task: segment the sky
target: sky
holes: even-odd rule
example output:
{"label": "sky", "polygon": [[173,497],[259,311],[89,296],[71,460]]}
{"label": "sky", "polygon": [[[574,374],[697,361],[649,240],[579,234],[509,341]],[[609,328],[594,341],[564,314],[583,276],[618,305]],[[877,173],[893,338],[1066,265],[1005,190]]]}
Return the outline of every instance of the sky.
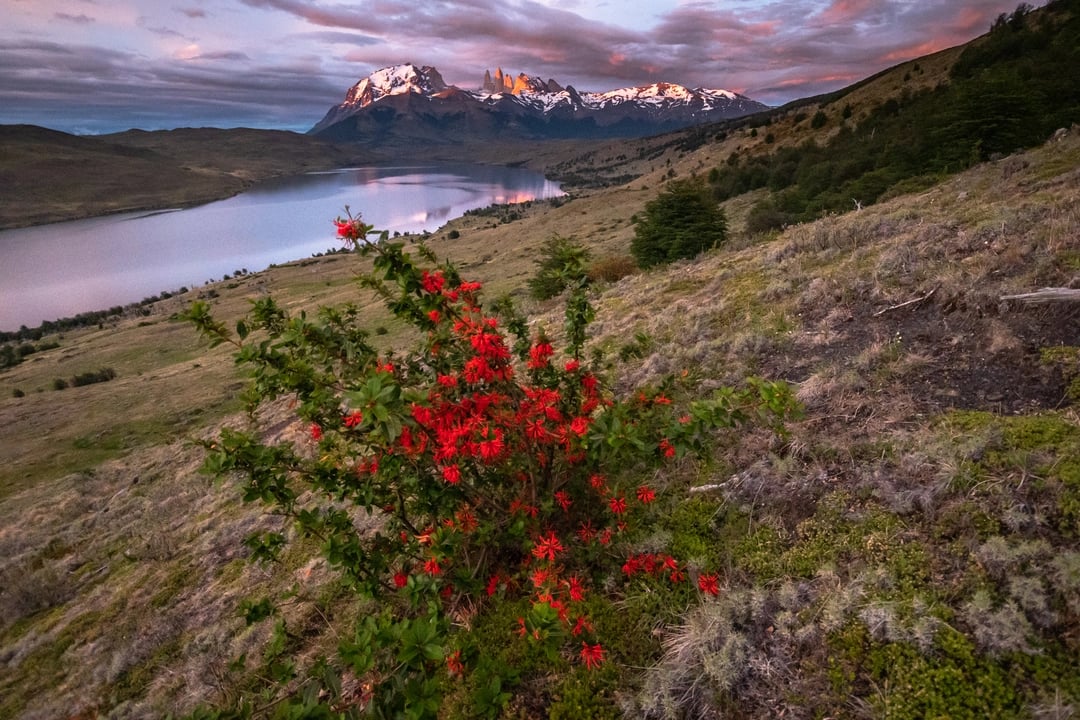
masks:
{"label": "sky", "polygon": [[29,123],[80,134],[206,126],[309,130],[360,79],[382,67],[409,62],[436,67],[448,83],[477,90],[487,69],[551,78],[582,91],[602,91],[660,81],[739,92],[771,106],[838,89],[895,64],[968,41],[986,31],[998,14],[1014,10],[1018,0],[639,0],[592,2],[573,0],[464,0],[457,2],[403,0],[0,0],[0,124]]}

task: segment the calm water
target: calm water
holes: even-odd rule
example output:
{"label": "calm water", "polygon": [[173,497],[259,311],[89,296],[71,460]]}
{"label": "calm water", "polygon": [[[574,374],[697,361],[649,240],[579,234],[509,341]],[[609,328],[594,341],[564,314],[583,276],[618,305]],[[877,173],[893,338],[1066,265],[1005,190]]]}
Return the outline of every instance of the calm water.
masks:
{"label": "calm water", "polygon": [[561,195],[558,186],[535,173],[519,169],[465,165],[444,165],[427,167],[390,167],[350,169],[270,181],[233,198],[189,209],[151,213],[132,213],[0,232],[0,330],[8,331],[50,320],[137,301],[162,291],[197,286],[244,267],[252,271],[338,247],[332,220],[348,206],[379,229],[404,232],[432,231],[469,209]]}

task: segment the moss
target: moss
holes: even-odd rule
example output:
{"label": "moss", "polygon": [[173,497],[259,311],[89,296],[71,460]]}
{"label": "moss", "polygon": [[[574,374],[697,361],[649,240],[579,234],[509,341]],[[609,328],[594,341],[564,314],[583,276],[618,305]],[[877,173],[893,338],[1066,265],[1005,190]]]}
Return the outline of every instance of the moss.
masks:
{"label": "moss", "polygon": [[548,716],[551,720],[616,720],[621,714],[615,702],[614,695],[618,679],[617,669],[609,662],[597,669],[579,668],[569,675],[554,692],[552,704]]}
{"label": "moss", "polygon": [[747,518],[735,510],[718,504],[713,500],[697,497],[680,503],[662,520],[662,527],[672,534],[671,554],[683,561],[691,561],[705,568],[718,568],[729,555],[731,543],[746,535]]}
{"label": "moss", "polygon": [[998,416],[991,413],[962,411],[950,413],[942,419],[941,428],[952,438],[958,434],[977,435],[994,439],[965,461],[973,477],[1016,477],[1010,485],[1016,490],[1026,484],[1029,492],[1038,493],[1057,509],[1057,529],[1071,536],[1080,535],[1080,459],[1080,426],[1061,413],[1051,412],[1036,415],[1014,416]]}

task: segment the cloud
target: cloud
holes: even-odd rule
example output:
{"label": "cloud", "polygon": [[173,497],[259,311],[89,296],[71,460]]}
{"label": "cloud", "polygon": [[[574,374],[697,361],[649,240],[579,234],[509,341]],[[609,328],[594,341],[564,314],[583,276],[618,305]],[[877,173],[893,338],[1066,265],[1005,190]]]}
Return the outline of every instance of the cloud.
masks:
{"label": "cloud", "polygon": [[48,125],[59,129],[108,132],[131,127],[151,129],[191,125],[281,127],[304,131],[314,124],[331,104],[338,102],[343,89],[334,81],[325,79],[309,58],[292,64],[262,65],[251,63],[243,53],[226,53],[225,62],[211,62],[222,54],[208,52],[204,62],[179,63],[170,59],[152,59],[134,53],[91,46],[34,41],[0,41],[0,123],[25,122]]}
{"label": "cloud", "polygon": [[341,44],[359,46],[374,45],[384,42],[379,38],[361,34],[349,32],[329,31],[311,31],[313,32],[293,33],[290,37],[302,40],[311,40],[333,44]]}
{"label": "cloud", "polygon": [[79,24],[87,24],[94,23],[95,19],[84,14],[74,15],[68,13],[58,12],[52,16],[57,20]]}
{"label": "cloud", "polygon": [[207,14],[206,11],[200,8],[186,8],[177,7],[173,8],[176,12],[181,13],[192,19],[201,18],[206,18]]}

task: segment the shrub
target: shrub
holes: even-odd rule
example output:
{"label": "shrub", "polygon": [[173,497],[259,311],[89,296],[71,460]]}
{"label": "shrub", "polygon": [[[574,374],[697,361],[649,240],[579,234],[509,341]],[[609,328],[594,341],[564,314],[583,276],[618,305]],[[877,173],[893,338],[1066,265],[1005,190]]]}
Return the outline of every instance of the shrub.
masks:
{"label": "shrub", "polygon": [[116,372],[111,368],[102,368],[97,371],[86,372],[75,376],[71,379],[71,386],[78,387],[98,383],[110,381],[116,377]]}
{"label": "shrub", "polygon": [[691,258],[705,250],[716,247],[723,243],[727,235],[727,222],[725,213],[713,198],[712,192],[706,183],[696,177],[670,182],[657,198],[646,204],[642,219],[635,227],[635,235],[631,243],[631,250],[640,267],[649,267],[683,258]]}
{"label": "shrub", "polygon": [[[530,337],[525,320],[506,307],[502,323],[482,306],[479,283],[464,281],[451,264],[420,268],[397,242],[359,243],[372,229],[355,217],[338,221],[339,234],[372,258],[374,270],[361,281],[384,298],[393,315],[422,331],[422,345],[410,353],[386,354],[369,345],[354,309],[320,308],[317,321],[290,316],[270,298],[259,299],[234,333],[212,317],[207,303],[197,302],[184,314],[212,344],[233,343],[240,363],[252,366],[251,430],[225,429],[217,440],[206,441],[208,472],[243,477],[246,500],[261,500],[295,523],[299,536],[320,538],[327,561],[341,572],[345,585],[375,606],[342,641],[334,661],[320,660],[305,682],[283,652],[289,629],[277,618],[278,644],[264,675],[274,681],[267,696],[282,716],[322,717],[341,702],[341,674],[351,672],[365,689],[365,711],[376,717],[439,717],[446,687],[474,669],[480,677],[469,714],[496,715],[509,698],[504,677],[492,683],[490,671],[500,648],[470,642],[468,626],[450,622],[459,608],[498,610],[504,603],[521,608],[513,627],[545,668],[566,668],[571,657],[581,673],[605,668],[607,652],[590,619],[590,600],[640,575],[652,582],[687,587],[687,565],[664,552],[634,553],[622,541],[631,526],[645,521],[658,494],[643,480],[677,457],[707,450],[717,430],[753,422],[778,423],[796,408],[788,386],[751,379],[745,389],[723,388],[707,401],[677,402],[653,389],[617,401],[581,358],[592,311],[583,283],[574,286],[566,310],[567,349],[561,359],[543,335]],[[255,420],[261,404],[288,395],[308,430],[306,443],[265,443]],[[254,560],[274,560],[290,540],[284,532],[267,532],[247,539]],[[252,622],[274,616],[271,604],[248,604]],[[704,593],[717,594],[716,585],[698,583]],[[421,246],[421,256],[434,265],[436,257]]]}
{"label": "shrub", "polygon": [[451,230],[448,234],[448,238],[451,239],[459,239],[461,235],[459,230],[454,229],[456,230]]}
{"label": "shrub", "polygon": [[577,288],[587,281],[585,266],[589,256],[588,250],[572,240],[555,234],[545,242],[540,251],[540,257],[534,262],[537,267],[536,274],[527,282],[531,295],[539,301],[555,297],[569,288]]}
{"label": "shrub", "polygon": [[65,389],[68,387],[68,382],[61,378],[55,378],[52,382],[52,389],[57,391]]}

